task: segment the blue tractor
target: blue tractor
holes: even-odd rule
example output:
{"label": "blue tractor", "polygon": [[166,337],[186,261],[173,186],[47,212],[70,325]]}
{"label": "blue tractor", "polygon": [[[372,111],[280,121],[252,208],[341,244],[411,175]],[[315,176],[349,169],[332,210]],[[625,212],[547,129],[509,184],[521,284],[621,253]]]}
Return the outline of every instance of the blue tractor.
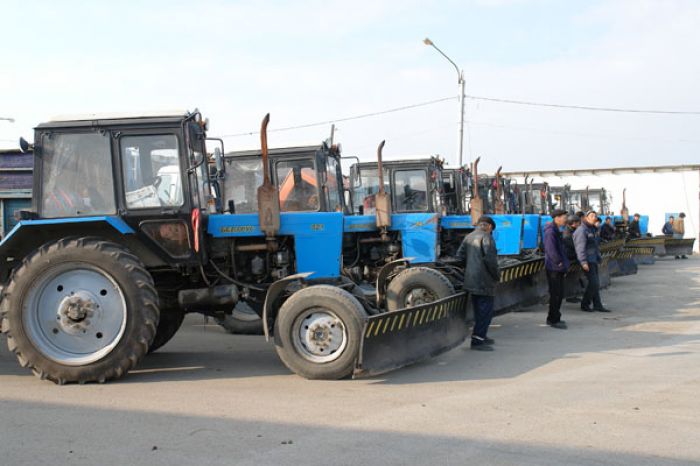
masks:
{"label": "blue tractor", "polygon": [[[11,352],[38,376],[59,383],[101,382],[122,377],[149,351],[155,350],[174,336],[186,312],[198,312],[220,318],[244,300],[261,316],[266,336],[273,338],[278,355],[291,370],[307,378],[332,379],[383,372],[441,352],[460,344],[466,336],[464,294],[459,294],[411,308],[387,312],[385,302],[342,273],[344,221],[341,177],[328,177],[333,168],[306,153],[295,162],[281,160],[269,170],[265,117],[261,132],[260,176],[246,171],[245,183],[236,179],[237,169],[227,167],[222,141],[206,138],[206,121],[198,111],[161,115],[86,117],[51,121],[36,127],[33,147],[35,162],[32,211],[21,212],[22,219],[0,244],[2,291],[0,321]],[[217,146],[212,155],[207,152],[207,141]],[[316,186],[308,176],[312,167]],[[290,189],[280,203],[280,193]]]}

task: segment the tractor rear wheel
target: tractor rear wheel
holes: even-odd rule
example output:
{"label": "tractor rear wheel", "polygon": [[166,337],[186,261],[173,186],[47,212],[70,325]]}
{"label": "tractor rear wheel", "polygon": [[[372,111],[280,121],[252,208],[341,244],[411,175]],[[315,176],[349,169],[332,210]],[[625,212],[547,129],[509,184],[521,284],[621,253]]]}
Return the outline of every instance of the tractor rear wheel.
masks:
{"label": "tractor rear wheel", "polygon": [[455,294],[455,290],[452,284],[446,276],[437,270],[427,267],[410,267],[400,272],[389,284],[386,295],[386,305],[388,311],[395,311],[401,309],[418,306],[418,305],[430,303]]}
{"label": "tractor rear wheel", "polygon": [[13,274],[0,305],[0,319],[2,331],[6,335],[9,349],[16,356],[23,367],[28,367],[39,377],[60,384],[74,382],[100,382],[121,377],[136,365],[147,351],[154,337],[159,318],[158,296],[151,276],[140,261],[123,246],[97,238],[75,237],[47,243],[25,258]]}
{"label": "tractor rear wheel", "polygon": [[345,290],[330,285],[316,285],[298,291],[285,301],[279,311],[274,329],[276,349],[280,358],[287,367],[297,374],[308,379],[342,379],[352,374],[359,354],[363,325],[366,314],[362,306],[357,299]]}

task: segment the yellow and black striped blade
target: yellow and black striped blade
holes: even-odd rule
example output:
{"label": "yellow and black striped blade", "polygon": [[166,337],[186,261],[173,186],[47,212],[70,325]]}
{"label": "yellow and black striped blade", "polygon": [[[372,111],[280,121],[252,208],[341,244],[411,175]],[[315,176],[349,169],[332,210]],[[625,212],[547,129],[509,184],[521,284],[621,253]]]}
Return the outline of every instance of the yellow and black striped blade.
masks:
{"label": "yellow and black striped blade", "polygon": [[467,302],[467,293],[461,293],[431,303],[387,313],[371,316],[365,321],[360,351],[353,377],[361,377],[381,374],[445,352],[461,344],[467,338],[466,312]]}

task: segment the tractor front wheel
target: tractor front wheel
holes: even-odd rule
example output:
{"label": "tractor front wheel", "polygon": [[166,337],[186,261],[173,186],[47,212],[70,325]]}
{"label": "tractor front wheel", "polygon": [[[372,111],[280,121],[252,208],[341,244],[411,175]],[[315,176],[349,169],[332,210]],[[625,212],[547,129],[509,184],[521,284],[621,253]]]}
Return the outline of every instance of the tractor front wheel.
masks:
{"label": "tractor front wheel", "polygon": [[455,294],[455,290],[452,284],[446,276],[437,270],[427,267],[411,267],[400,272],[390,283],[387,289],[387,294],[386,303],[388,311],[395,311],[401,309],[418,306],[418,305],[430,303]]}
{"label": "tractor front wheel", "polygon": [[158,298],[151,275],[146,271],[142,263],[123,246],[96,238],[66,238],[44,245],[28,256],[15,271],[5,291],[0,308],[1,329],[6,335],[9,349],[17,358],[22,366],[30,368],[37,376],[60,384],[74,382],[100,382],[121,377],[136,365],[148,350],[154,337],[159,318]]}
{"label": "tractor front wheel", "polygon": [[277,354],[285,365],[298,375],[310,379],[341,379],[351,375],[355,366],[359,353],[364,320],[366,316],[364,309],[357,299],[345,290],[330,285],[316,285],[298,291],[284,302],[279,311],[274,329]]}

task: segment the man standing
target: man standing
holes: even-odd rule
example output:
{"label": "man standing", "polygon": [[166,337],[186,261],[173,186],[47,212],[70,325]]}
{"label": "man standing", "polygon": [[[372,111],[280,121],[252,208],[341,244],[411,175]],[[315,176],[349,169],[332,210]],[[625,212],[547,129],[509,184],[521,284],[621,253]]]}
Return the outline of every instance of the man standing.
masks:
{"label": "man standing", "polygon": [[662,229],[662,234],[668,236],[672,236],[674,232],[673,227],[674,222],[674,218],[673,216],[669,216],[668,220],[664,225]]}
{"label": "man standing", "polygon": [[[563,242],[568,261],[572,263],[577,260],[577,256],[573,236],[575,230],[580,226],[581,222],[580,217],[576,215],[570,215],[567,220],[567,225],[562,232]],[[577,296],[579,289],[575,290],[566,290],[566,294],[567,296],[566,301],[570,303],[580,303],[581,299]],[[578,284],[581,290],[585,288],[583,284],[583,280],[579,279]]]}
{"label": "man standing", "polygon": [[[681,212],[678,219],[675,220],[673,224],[673,239],[682,239],[684,236],[684,223],[685,213]],[[687,259],[687,256],[685,255],[675,256],[676,259]]]}
{"label": "man standing", "polygon": [[471,341],[471,350],[492,351],[493,340],[486,336],[493,316],[494,298],[496,285],[499,281],[500,275],[498,267],[497,252],[492,233],[496,226],[494,220],[487,216],[483,216],[479,219],[476,229],[464,238],[456,254],[457,258],[465,262],[464,289],[471,294],[475,321]]}
{"label": "man standing", "polygon": [[564,293],[564,279],[569,266],[569,262],[566,253],[562,236],[561,229],[566,224],[567,218],[567,212],[560,209],[556,209],[551,213],[552,222],[546,224],[544,231],[545,266],[546,270],[550,296],[549,303],[549,312],[546,321],[547,325],[559,329],[566,329],[567,327],[565,322],[561,320],[561,316],[560,309]]}
{"label": "man standing", "polygon": [[640,214],[636,213],[635,212],[632,222],[630,222],[628,229],[628,234],[629,238],[641,238],[640,219]]}
{"label": "man standing", "polygon": [[615,236],[615,228],[612,224],[612,219],[609,215],[605,220],[605,221],[601,228],[600,237],[601,235],[601,240],[606,242],[614,240]]}
{"label": "man standing", "polygon": [[[574,234],[574,242],[578,260],[584,272],[588,282],[584,295],[581,302],[581,309],[587,312],[591,312],[595,310],[601,312],[611,312],[603,306],[600,296],[600,285],[598,271],[598,267],[602,259],[600,252],[595,223],[597,216],[596,211],[589,211],[582,220],[582,224],[577,229]],[[594,307],[591,309],[591,303]]]}

